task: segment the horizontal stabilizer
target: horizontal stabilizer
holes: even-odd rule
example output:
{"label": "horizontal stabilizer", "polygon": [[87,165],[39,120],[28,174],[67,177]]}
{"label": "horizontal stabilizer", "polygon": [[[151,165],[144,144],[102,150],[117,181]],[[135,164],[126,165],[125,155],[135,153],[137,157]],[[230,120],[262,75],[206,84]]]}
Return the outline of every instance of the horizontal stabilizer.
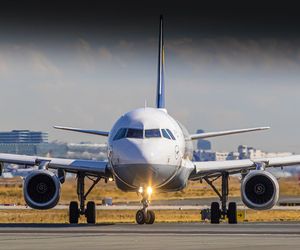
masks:
{"label": "horizontal stabilizer", "polygon": [[77,128],[67,127],[58,126],[54,126],[55,129],[58,129],[70,131],[77,132],[90,134],[104,136],[108,136],[109,134],[109,132],[103,131],[93,130],[89,130]]}
{"label": "horizontal stabilizer", "polygon": [[242,129],[232,130],[216,132],[212,132],[196,134],[192,134],[189,139],[194,140],[199,139],[203,139],[208,138],[221,136],[228,135],[243,133],[257,131],[269,129],[271,127],[258,127],[256,128],[252,128]]}

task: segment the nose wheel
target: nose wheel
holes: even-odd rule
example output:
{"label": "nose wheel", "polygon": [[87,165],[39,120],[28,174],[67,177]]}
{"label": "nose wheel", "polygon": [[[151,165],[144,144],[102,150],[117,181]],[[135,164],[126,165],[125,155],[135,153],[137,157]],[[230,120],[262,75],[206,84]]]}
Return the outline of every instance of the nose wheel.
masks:
{"label": "nose wheel", "polygon": [[153,224],[155,220],[155,213],[151,210],[147,210],[147,212],[143,211],[143,209],[139,210],[138,210],[136,214],[136,220],[137,224],[141,224],[139,225],[146,224]]}
{"label": "nose wheel", "polygon": [[141,202],[143,206],[143,208],[137,211],[136,216],[136,220],[137,224],[141,224],[139,225],[146,224],[153,224],[155,221],[155,215],[154,211],[148,209],[149,203],[148,197],[143,194],[143,198]]}

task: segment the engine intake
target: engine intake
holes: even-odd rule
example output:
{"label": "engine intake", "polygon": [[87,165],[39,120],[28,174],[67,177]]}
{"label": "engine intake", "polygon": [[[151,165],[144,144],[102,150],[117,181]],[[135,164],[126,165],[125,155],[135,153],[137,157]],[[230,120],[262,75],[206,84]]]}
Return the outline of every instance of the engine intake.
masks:
{"label": "engine intake", "polygon": [[258,210],[264,210],[272,208],[277,202],[279,197],[279,187],[277,179],[270,173],[262,170],[256,170],[251,172],[243,179],[241,187],[241,193],[242,199],[245,205],[250,208]]}
{"label": "engine intake", "polygon": [[30,173],[26,178],[24,182],[23,193],[24,191],[24,198],[26,202],[31,208],[40,209],[48,209],[52,208],[57,205],[60,197],[60,193],[61,187],[60,182],[57,176],[53,173],[47,170],[37,170]]}

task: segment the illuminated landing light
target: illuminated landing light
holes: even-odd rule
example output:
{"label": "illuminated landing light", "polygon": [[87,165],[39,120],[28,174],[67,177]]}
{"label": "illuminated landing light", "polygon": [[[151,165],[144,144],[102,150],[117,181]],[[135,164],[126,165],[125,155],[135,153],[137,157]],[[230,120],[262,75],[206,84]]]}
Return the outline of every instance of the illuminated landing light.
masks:
{"label": "illuminated landing light", "polygon": [[139,187],[138,192],[142,194],[143,192],[143,187]]}
{"label": "illuminated landing light", "polygon": [[113,177],[112,179],[111,177],[107,180],[111,182],[112,180],[113,182]]}
{"label": "illuminated landing light", "polygon": [[152,189],[153,188],[149,186],[148,188],[147,186],[147,194],[150,195],[151,195],[153,191]]}

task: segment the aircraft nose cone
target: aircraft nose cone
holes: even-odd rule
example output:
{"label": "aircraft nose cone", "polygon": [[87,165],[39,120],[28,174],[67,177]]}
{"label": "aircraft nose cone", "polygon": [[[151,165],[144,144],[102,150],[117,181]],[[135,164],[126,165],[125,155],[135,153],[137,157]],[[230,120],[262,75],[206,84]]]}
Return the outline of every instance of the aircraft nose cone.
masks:
{"label": "aircraft nose cone", "polygon": [[142,141],[138,141],[127,139],[118,145],[114,147],[113,151],[114,159],[120,164],[154,164],[163,163],[165,155],[162,146],[158,143],[155,144]]}
{"label": "aircraft nose cone", "polygon": [[140,140],[140,141],[128,139],[123,141],[121,145],[121,143],[114,147],[113,158],[113,168],[117,176],[126,183],[131,186],[138,187],[142,185],[150,185],[154,186],[162,183],[172,176],[176,170],[176,165],[170,165],[168,159],[169,155],[167,151],[169,147],[165,148],[165,145],[159,143],[159,141],[153,142]]}

